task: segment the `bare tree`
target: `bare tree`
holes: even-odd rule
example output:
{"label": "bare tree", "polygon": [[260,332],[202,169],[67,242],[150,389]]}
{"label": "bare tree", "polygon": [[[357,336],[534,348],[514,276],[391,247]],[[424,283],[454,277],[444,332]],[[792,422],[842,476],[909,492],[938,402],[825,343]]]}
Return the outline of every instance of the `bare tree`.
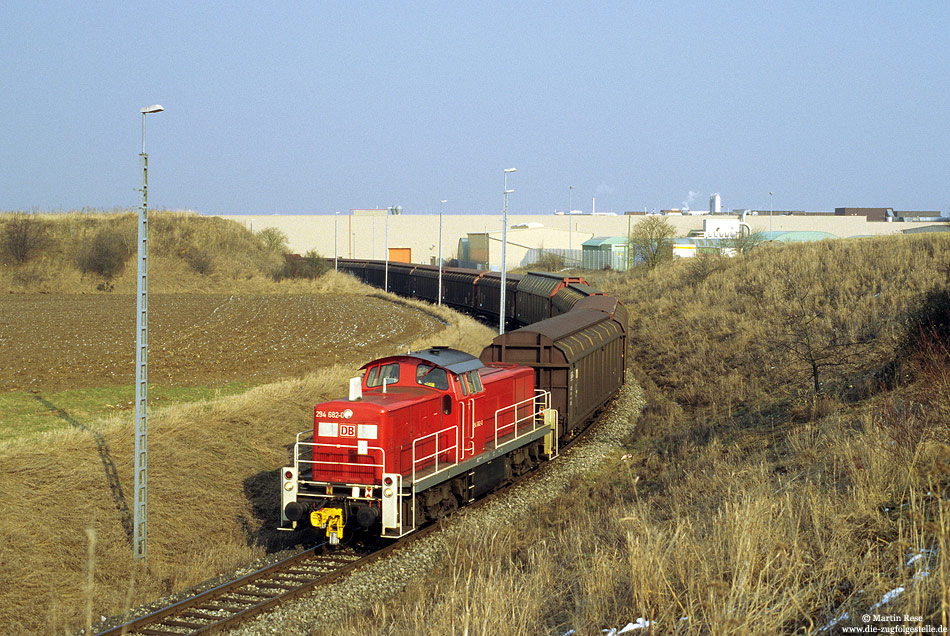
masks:
{"label": "bare tree", "polygon": [[48,245],[50,241],[49,232],[46,224],[31,215],[16,212],[4,225],[0,239],[3,255],[18,264],[25,263]]}
{"label": "bare tree", "polygon": [[744,234],[728,239],[721,241],[724,247],[733,249],[738,254],[744,254],[760,244],[764,241],[764,235],[759,232],[752,232],[754,233]]}
{"label": "bare tree", "polygon": [[771,342],[790,357],[791,363],[798,366],[816,398],[824,392],[824,382],[831,370],[836,369],[839,377],[857,369],[863,361],[871,343],[876,336],[876,327],[872,324],[847,325],[847,315],[833,305],[834,300],[823,293],[816,293],[809,284],[796,279],[787,271],[769,290],[747,289],[746,293],[752,297],[761,319],[771,325]]}
{"label": "bare tree", "polygon": [[641,261],[651,268],[672,257],[672,240],[677,231],[669,221],[659,215],[650,215],[637,222],[628,236],[628,249],[636,261]]}
{"label": "bare tree", "polygon": [[288,252],[289,248],[289,240],[287,234],[277,228],[271,227],[267,227],[258,232],[257,235],[269,250],[282,254]]}

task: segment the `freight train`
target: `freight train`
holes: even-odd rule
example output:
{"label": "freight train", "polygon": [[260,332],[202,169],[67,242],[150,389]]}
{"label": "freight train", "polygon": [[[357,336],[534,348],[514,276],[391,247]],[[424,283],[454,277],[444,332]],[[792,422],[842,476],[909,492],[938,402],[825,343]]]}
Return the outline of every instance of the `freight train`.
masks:
{"label": "freight train", "polygon": [[[386,538],[399,538],[529,471],[542,461],[556,457],[560,446],[595,418],[624,385],[627,314],[623,303],[589,286],[583,278],[546,273],[506,276],[506,324],[516,328],[496,337],[478,358],[443,346],[389,356],[364,364],[361,377],[351,378],[349,397],[315,405],[313,429],[297,434],[292,465],[281,469],[281,531],[313,527],[324,531],[329,543],[338,544],[349,532],[360,531]],[[438,268],[433,266],[340,259],[337,266],[364,282],[403,295],[435,303],[439,300]],[[442,268],[441,301],[457,310],[497,323],[499,319],[501,278],[497,273],[457,268]]]}

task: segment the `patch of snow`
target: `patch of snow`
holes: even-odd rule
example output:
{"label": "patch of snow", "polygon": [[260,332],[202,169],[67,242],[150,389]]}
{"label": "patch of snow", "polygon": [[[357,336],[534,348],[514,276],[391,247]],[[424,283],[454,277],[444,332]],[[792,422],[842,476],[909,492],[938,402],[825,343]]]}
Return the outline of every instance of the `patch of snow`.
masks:
{"label": "patch of snow", "polygon": [[902,585],[898,587],[893,589],[888,592],[883,596],[881,601],[873,606],[872,606],[871,610],[876,609],[890,602],[896,598],[906,590]]}

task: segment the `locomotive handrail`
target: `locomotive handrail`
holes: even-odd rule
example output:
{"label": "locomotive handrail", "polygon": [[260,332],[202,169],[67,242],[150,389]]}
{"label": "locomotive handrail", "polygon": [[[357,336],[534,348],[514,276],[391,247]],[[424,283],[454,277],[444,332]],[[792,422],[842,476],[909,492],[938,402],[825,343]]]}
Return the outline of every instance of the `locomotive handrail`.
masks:
{"label": "locomotive handrail", "polygon": [[[459,445],[458,436],[459,434],[457,426],[451,426],[417,439],[413,441],[412,448],[412,482],[416,483],[417,466],[423,462],[435,458],[435,465],[432,475],[437,474],[451,468],[459,463]],[[417,445],[431,437],[435,437],[435,452],[429,455],[417,458],[416,455],[417,449]],[[439,445],[440,435],[455,430],[455,443],[440,450]],[[454,461],[446,461],[443,468],[439,469],[439,456],[444,453],[454,451],[455,457]]]}
{"label": "locomotive handrail", "polygon": [[[550,392],[541,390],[535,388],[535,395],[495,411],[494,442],[497,448],[499,437],[503,437],[509,433],[500,434],[501,430],[513,429],[514,436],[511,441],[515,440],[536,430],[539,426],[539,420],[538,415],[550,406]],[[509,410],[513,410],[513,421],[506,424],[499,424],[500,415]],[[523,417],[518,418],[518,408],[530,403],[533,407],[530,413]],[[529,420],[534,423],[528,430],[518,433],[519,424]],[[540,424],[543,425],[543,417]]]}

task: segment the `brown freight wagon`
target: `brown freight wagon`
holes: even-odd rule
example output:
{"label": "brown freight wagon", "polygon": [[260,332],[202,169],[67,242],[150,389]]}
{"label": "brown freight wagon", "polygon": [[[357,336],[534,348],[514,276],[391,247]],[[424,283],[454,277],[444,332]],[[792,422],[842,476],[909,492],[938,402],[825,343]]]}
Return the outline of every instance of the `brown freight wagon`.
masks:
{"label": "brown freight wagon", "polygon": [[450,267],[443,267],[443,303],[447,304],[452,307],[465,313],[474,313],[475,305],[475,292],[474,288],[475,280],[485,272],[475,270]]}
{"label": "brown freight wagon", "polygon": [[[501,274],[496,272],[488,272],[475,280],[476,306],[478,314],[498,322],[500,307]],[[513,323],[516,319],[517,287],[524,276],[518,275],[506,274],[506,323]]]}
{"label": "brown freight wagon", "polygon": [[626,326],[604,311],[576,309],[567,313],[497,336],[490,345],[483,350],[480,357],[483,363],[504,361],[532,367],[535,372],[536,388],[551,391],[552,407],[558,411],[559,433],[562,438],[582,427],[597,414],[622,387],[625,375]]}
{"label": "brown freight wagon", "polygon": [[391,261],[388,264],[388,291],[406,297],[414,297],[413,290],[412,278],[415,265]]}
{"label": "brown freight wagon", "polygon": [[412,271],[411,275],[412,281],[412,292],[408,295],[435,304],[439,303],[439,270],[438,266],[426,265],[417,265]]}
{"label": "brown freight wagon", "polygon": [[519,324],[528,325],[549,318],[557,312],[552,312],[552,299],[557,292],[573,283],[587,283],[582,277],[571,277],[545,272],[530,272],[522,277],[517,287],[516,317]]}
{"label": "brown freight wagon", "polygon": [[623,326],[626,332],[628,325],[628,312],[622,302],[611,296],[603,294],[590,295],[577,301],[572,308],[575,310],[595,310],[603,312],[611,316]]}
{"label": "brown freight wagon", "polygon": [[604,295],[604,293],[584,283],[572,283],[556,291],[552,299],[552,307],[551,312],[553,316],[567,313],[574,308],[575,304],[580,300],[587,297],[595,295]]}

